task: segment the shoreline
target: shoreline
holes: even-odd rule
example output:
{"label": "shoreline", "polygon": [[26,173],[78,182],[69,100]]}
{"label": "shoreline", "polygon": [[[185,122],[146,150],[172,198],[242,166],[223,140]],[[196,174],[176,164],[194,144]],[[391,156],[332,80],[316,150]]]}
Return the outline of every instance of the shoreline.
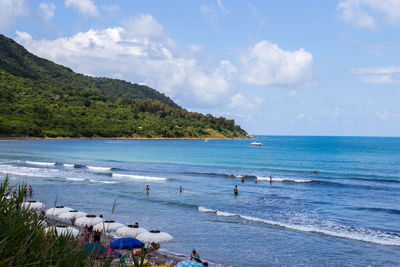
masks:
{"label": "shoreline", "polygon": [[53,138],[51,137],[0,137],[0,140],[237,140],[254,139],[254,137],[252,136],[246,136],[244,137],[236,137],[232,138],[218,137],[214,137],[192,138],[187,137],[179,138],[157,137],[152,138],[142,137],[75,137],[57,137]]}

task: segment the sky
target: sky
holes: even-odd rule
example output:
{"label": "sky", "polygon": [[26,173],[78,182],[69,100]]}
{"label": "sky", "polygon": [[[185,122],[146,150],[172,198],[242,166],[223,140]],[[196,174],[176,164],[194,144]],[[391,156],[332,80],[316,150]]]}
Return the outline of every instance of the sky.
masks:
{"label": "sky", "polygon": [[276,1],[254,0],[120,0],[0,0],[0,32],[22,44],[32,53],[69,67],[77,72],[89,75],[122,79],[134,83],[145,84],[169,96],[178,104],[188,110],[232,118],[250,134],[287,135],[400,136],[400,0],[306,0],[302,1],[284,0]]}

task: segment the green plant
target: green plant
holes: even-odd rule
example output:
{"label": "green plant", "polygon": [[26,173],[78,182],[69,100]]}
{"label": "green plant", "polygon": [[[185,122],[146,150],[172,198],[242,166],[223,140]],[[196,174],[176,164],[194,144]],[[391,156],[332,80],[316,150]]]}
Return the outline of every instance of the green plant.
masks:
{"label": "green plant", "polygon": [[132,254],[134,265],[136,267],[144,267],[145,265],[144,266],[144,261],[146,258],[146,256],[148,252],[148,248],[144,247],[141,248],[140,261],[138,261],[138,260],[134,254],[133,255],[133,251]]}
{"label": "green plant", "polygon": [[[56,235],[56,233],[51,231],[47,232],[44,231],[44,226],[38,215],[34,210],[21,206],[23,199],[23,190],[24,186],[12,187],[9,184],[9,179],[7,176],[0,186],[0,266],[8,265],[11,266],[91,266],[91,260],[86,252],[80,248],[70,235]],[[17,192],[16,196],[12,195],[14,190]]]}

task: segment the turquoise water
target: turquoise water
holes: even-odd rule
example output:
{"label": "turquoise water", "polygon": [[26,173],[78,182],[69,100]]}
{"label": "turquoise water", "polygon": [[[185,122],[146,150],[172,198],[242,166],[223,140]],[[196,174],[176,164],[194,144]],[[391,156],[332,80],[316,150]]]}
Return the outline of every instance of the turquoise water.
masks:
{"label": "turquoise water", "polygon": [[[164,249],[188,256],[194,247],[203,259],[234,265],[247,266],[400,266],[400,138],[334,137],[296,137],[262,136],[256,141],[264,144],[260,147],[250,147],[251,140],[128,140],[14,140],[0,141],[0,173],[9,175],[13,184],[24,182],[34,187],[34,199],[45,202],[50,208],[57,197],[57,203],[91,213],[100,214],[126,224],[138,221],[142,227],[149,229],[159,229],[173,235],[175,239],[172,243],[161,244]],[[235,197],[232,190],[238,184],[239,195]],[[116,198],[116,212],[111,216],[111,209]],[[146,196],[145,185],[150,185],[150,193]],[[240,175],[245,175],[245,182],[241,183]],[[179,186],[183,186],[183,192],[179,194]],[[267,178],[273,175],[272,184]],[[254,177],[259,177],[257,185]]]}

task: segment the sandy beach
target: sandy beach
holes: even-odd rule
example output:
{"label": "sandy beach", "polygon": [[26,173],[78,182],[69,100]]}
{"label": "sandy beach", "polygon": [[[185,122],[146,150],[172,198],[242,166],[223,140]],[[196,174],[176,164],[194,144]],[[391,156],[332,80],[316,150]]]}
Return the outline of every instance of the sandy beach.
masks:
{"label": "sandy beach", "polygon": [[[145,258],[149,261],[149,266],[159,266],[163,265],[172,266],[181,261],[189,260],[191,255],[185,255],[174,253],[170,251],[162,249],[162,243],[160,249],[154,250],[149,251]],[[80,236],[82,236],[84,232],[84,228],[67,222],[53,218],[51,219],[46,219],[48,226],[53,226],[62,225],[74,227],[80,231]],[[100,244],[104,246],[104,247],[108,247],[108,245],[119,237],[114,234],[116,233],[102,233],[101,236]],[[118,252],[122,254],[128,266],[134,266],[132,261],[132,251],[124,250],[118,250]],[[232,265],[228,265],[220,263],[213,262],[202,259],[203,261],[208,263],[208,266],[219,267],[233,267]],[[120,266],[120,261],[118,257],[117,257],[111,262],[110,266],[114,266],[116,267]],[[93,242],[93,236],[91,236],[89,242]],[[190,249],[187,250],[190,252]]]}

